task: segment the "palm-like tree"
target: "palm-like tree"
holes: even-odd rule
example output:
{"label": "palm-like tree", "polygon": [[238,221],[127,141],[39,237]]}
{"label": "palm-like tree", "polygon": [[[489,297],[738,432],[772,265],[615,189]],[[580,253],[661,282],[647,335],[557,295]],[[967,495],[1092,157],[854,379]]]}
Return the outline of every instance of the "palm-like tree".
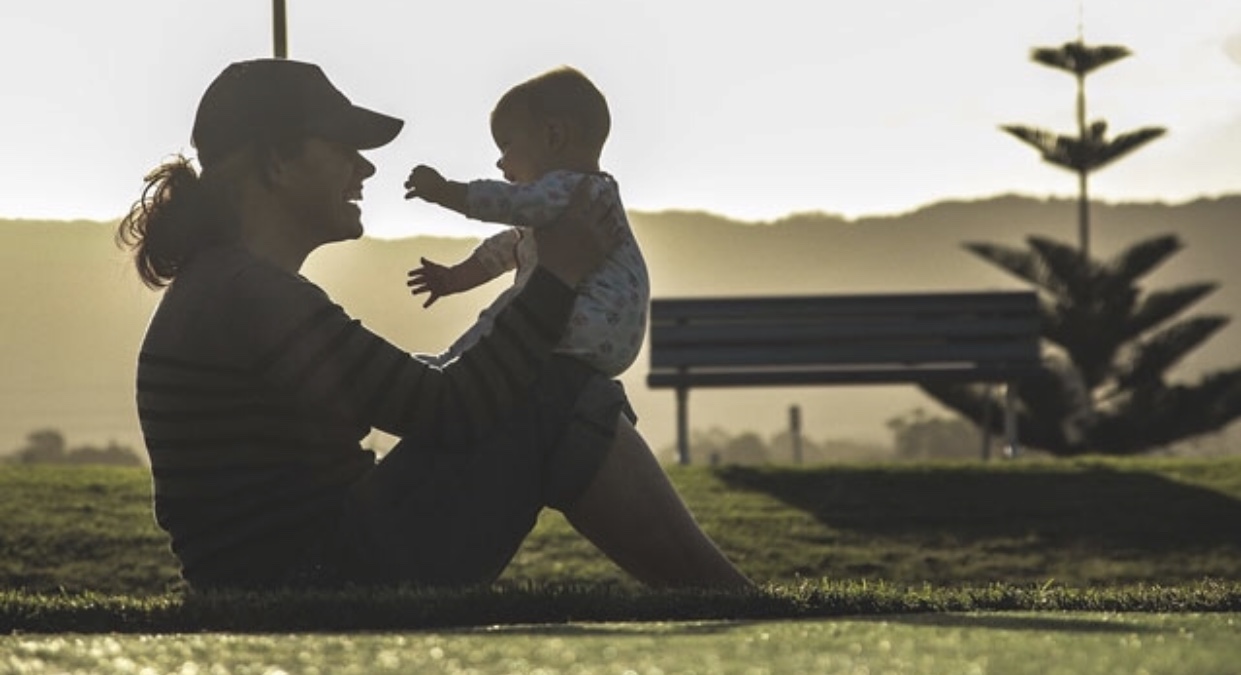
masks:
{"label": "palm-like tree", "polygon": [[1074,137],[1022,125],[1002,125],[1001,129],[1037,149],[1045,161],[1077,174],[1079,187],[1079,243],[1081,258],[1088,259],[1090,254],[1088,175],[1166,132],[1162,127],[1146,127],[1107,138],[1107,124],[1101,120],[1087,124],[1085,93],[1085,78],[1091,71],[1131,55],[1126,47],[1114,45],[1087,45],[1080,39],[1056,47],[1043,47],[1032,49],[1031,59],[1038,63],[1074,74],[1077,85],[1076,116],[1078,135]]}
{"label": "palm-like tree", "polygon": [[[1210,374],[1194,385],[1168,383],[1167,372],[1228,322],[1227,316],[1209,315],[1178,318],[1184,311],[1218,287],[1207,281],[1144,294],[1137,281],[1182,247],[1175,235],[1163,235],[1135,244],[1105,263],[1089,259],[1065,244],[1038,237],[1028,238],[1029,250],[989,243],[967,243],[968,250],[1032,285],[1040,292],[1043,336],[1050,345],[1048,357],[1052,367],[1050,375],[1022,383],[1017,390],[1021,443],[1064,456],[1090,451],[1122,455],[1141,453],[1181,439],[1221,429],[1241,415],[1241,367]],[[977,423],[998,432],[1001,401],[984,388],[955,385],[925,385],[925,392]]]}
{"label": "palm-like tree", "polygon": [[[1195,385],[1168,383],[1166,373],[1230,320],[1217,314],[1177,318],[1218,286],[1210,282],[1188,284],[1167,290],[1144,293],[1137,281],[1182,247],[1175,235],[1164,235],[1134,244],[1106,263],[1090,258],[1087,175],[1165,133],[1163,128],[1148,127],[1107,139],[1105,121],[1086,124],[1085,75],[1131,54],[1124,46],[1088,46],[1080,39],[1055,48],[1036,48],[1031,55],[1036,62],[1075,74],[1077,81],[1077,118],[1079,134],[1075,137],[1017,125],[1002,126],[1005,131],[1038,149],[1046,161],[1079,174],[1079,250],[1049,239],[1029,237],[1029,250],[996,244],[968,243],[966,249],[1036,287],[1040,295],[1042,335],[1048,345],[1049,374],[1021,383],[1017,389],[1020,442],[1061,455],[1095,452],[1124,455],[1143,452],[1182,439],[1220,429],[1241,416],[1241,367],[1208,374]],[[925,392],[988,430],[998,432],[1001,403],[988,389],[961,385],[925,385]]]}

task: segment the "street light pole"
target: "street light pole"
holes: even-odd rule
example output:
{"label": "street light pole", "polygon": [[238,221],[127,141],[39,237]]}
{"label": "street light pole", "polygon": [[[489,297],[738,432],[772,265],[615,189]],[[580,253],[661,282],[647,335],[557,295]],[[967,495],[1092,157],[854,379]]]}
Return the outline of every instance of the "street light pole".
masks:
{"label": "street light pole", "polygon": [[275,58],[283,59],[287,58],[287,45],[286,12],[285,0],[273,0],[273,32],[274,54]]}

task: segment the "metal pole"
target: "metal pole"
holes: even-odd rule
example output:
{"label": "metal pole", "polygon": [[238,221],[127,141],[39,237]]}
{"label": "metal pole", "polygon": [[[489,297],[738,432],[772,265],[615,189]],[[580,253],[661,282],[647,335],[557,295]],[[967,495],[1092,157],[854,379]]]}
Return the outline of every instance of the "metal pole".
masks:
{"label": "metal pole", "polygon": [[793,462],[800,465],[803,461],[802,452],[801,418],[799,405],[793,405],[789,407],[789,428]]}
{"label": "metal pole", "polygon": [[286,16],[286,7],[285,0],[273,0],[273,45],[275,58],[282,59],[287,58],[287,39]]}
{"label": "metal pole", "polygon": [[1004,423],[1006,442],[1005,455],[1011,458],[1017,457],[1020,453],[1018,442],[1018,437],[1016,410],[1017,399],[1015,383],[1010,382],[1005,384],[1005,406]]}
{"label": "metal pole", "polygon": [[981,428],[981,459],[985,461],[990,460],[991,456],[991,431],[993,400],[993,395],[995,385],[988,383],[984,400],[984,413],[983,422]]}
{"label": "metal pole", "polygon": [[688,387],[677,387],[676,392],[676,411],[677,445],[678,462],[682,465],[688,465],[690,461],[688,438],[688,413],[687,409]]}

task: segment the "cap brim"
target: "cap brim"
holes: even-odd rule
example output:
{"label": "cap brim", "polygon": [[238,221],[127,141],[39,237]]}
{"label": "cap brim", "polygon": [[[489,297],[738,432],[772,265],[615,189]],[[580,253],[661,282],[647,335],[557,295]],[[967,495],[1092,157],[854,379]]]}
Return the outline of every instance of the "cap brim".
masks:
{"label": "cap brim", "polygon": [[310,131],[331,140],[346,144],[357,149],[371,149],[383,146],[395,139],[403,127],[403,120],[354,105],[350,105],[333,118],[321,120]]}

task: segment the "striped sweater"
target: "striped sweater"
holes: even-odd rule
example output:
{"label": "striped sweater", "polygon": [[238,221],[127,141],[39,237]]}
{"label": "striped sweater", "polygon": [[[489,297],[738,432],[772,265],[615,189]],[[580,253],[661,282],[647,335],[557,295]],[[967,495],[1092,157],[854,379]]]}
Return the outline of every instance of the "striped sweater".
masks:
{"label": "striped sweater", "polygon": [[359,446],[373,427],[423,445],[449,449],[488,432],[531,383],[561,334],[573,304],[573,291],[543,269],[497,322],[493,333],[462,357],[440,369],[425,365],[354,321],[315,284],[261,261],[240,248],[224,247],[202,252],[176,276],[152,318],[138,360],[137,407],[153,473],[155,517],[169,534],[184,577],[191,585],[252,584],[278,579],[335,517],[347,488],[374,465],[374,455]]}

